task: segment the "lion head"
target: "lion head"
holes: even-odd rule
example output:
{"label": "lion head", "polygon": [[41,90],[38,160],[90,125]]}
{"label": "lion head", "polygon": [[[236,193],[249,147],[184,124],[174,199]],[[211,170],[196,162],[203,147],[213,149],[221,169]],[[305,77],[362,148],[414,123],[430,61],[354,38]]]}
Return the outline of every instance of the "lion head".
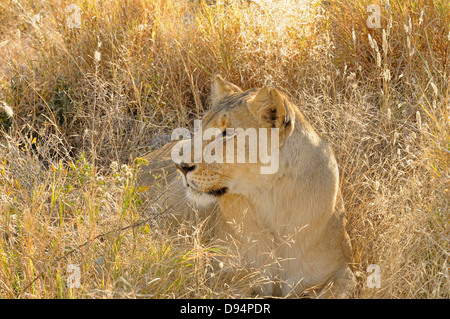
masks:
{"label": "lion head", "polygon": [[[256,88],[244,91],[235,85],[224,80],[221,76],[217,75],[213,80],[211,94],[211,107],[204,115],[201,122],[201,127],[194,133],[194,137],[179,142],[172,152],[172,158],[182,174],[183,182],[187,190],[188,197],[197,204],[206,205],[215,202],[217,198],[229,194],[247,194],[253,189],[258,187],[272,175],[277,173],[279,152],[283,147],[294,129],[296,113],[292,104],[288,97],[276,89],[265,87],[260,89]],[[183,157],[178,156],[183,153]]]}

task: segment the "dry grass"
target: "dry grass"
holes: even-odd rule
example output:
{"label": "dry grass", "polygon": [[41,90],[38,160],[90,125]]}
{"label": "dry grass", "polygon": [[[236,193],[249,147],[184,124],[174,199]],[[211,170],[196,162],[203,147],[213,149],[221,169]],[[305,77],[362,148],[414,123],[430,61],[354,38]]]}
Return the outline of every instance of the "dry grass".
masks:
{"label": "dry grass", "polygon": [[[391,0],[389,8],[380,0],[382,29],[368,29],[366,7],[373,1],[297,1],[291,0],[217,1],[216,5],[198,1],[151,0],[119,1],[31,0],[21,1],[5,0],[0,5],[0,99],[14,111],[13,118],[2,112],[0,117],[3,133],[0,142],[0,298],[158,297],[163,298],[191,297],[195,298],[234,297],[236,289],[258,278],[254,276],[227,281],[219,274],[212,272],[212,262],[222,252],[204,239],[204,227],[181,229],[175,235],[157,231],[151,220],[136,227],[114,231],[146,219],[140,207],[139,190],[135,182],[136,157],[160,145],[173,128],[190,125],[207,107],[211,74],[218,72],[244,89],[269,84],[280,88],[289,94],[320,133],[332,143],[341,169],[341,182],[348,215],[348,229],[353,242],[355,266],[362,275],[358,298],[450,298],[449,257],[449,122],[450,4],[446,1],[422,0]],[[378,264],[381,270],[381,289],[369,288],[365,281],[368,264]],[[66,6],[77,3],[81,10],[81,29],[68,28]],[[81,288],[67,288],[68,264],[79,264],[81,269]]]}

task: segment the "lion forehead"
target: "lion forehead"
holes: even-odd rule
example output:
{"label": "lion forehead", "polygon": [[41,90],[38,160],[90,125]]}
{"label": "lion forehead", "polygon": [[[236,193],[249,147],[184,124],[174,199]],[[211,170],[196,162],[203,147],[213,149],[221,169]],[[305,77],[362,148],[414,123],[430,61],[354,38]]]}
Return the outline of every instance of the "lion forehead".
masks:
{"label": "lion forehead", "polygon": [[250,114],[246,106],[245,101],[258,91],[254,88],[243,92],[230,94],[230,95],[224,98],[204,115],[203,120],[203,124],[206,126],[210,126],[210,124],[216,120],[218,120],[220,115],[223,114],[230,117],[231,119],[238,114],[238,113],[232,111],[238,111],[239,113],[240,116],[245,116],[245,112],[246,113]]}

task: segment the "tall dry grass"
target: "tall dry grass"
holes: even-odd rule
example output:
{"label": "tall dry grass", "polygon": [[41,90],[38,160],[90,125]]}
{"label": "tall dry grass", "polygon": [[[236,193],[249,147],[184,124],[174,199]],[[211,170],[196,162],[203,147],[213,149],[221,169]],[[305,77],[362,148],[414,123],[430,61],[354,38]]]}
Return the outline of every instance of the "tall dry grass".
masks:
{"label": "tall dry grass", "polygon": [[[236,297],[237,288],[259,278],[255,277],[227,280],[212,271],[211,263],[223,252],[206,241],[203,226],[180,230],[174,235],[155,230],[154,223],[142,211],[135,176],[139,164],[134,158],[163,144],[173,128],[190,125],[207,108],[211,74],[218,72],[244,89],[264,85],[272,85],[287,92],[319,132],[333,145],[341,170],[341,185],[348,214],[348,229],[353,245],[355,267],[361,275],[357,298],[450,298],[449,259],[449,126],[450,4],[446,1],[420,0],[390,1],[296,1],[292,0],[216,1],[128,0],[110,1],[21,1],[5,0],[0,5],[0,98],[15,114],[1,113],[0,180],[0,296],[4,298],[174,297]],[[374,2],[381,7],[381,29],[367,28],[367,6]],[[68,28],[66,7],[74,2],[81,10],[81,28]],[[371,278],[366,268],[371,264],[379,265],[381,272],[381,288],[370,288],[365,280]],[[81,288],[68,288],[69,264],[80,265]]]}

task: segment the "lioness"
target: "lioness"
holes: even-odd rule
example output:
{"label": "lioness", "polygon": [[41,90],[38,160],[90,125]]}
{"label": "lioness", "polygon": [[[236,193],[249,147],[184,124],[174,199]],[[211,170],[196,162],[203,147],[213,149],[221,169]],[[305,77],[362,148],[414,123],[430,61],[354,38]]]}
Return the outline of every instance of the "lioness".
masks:
{"label": "lioness", "polygon": [[[191,163],[179,162],[175,164],[181,173],[181,179],[171,177],[166,181],[170,186],[170,192],[164,195],[168,201],[179,203],[184,194],[192,201],[200,206],[216,205],[222,222],[217,226],[216,236],[239,250],[243,265],[262,270],[272,281],[254,289],[254,293],[261,296],[282,296],[307,294],[320,297],[346,298],[350,296],[355,286],[355,277],[349,266],[351,259],[351,244],[345,228],[344,207],[339,189],[339,175],[337,163],[330,147],[314,130],[299,110],[286,95],[276,89],[266,87],[244,91],[216,75],[213,80],[211,97],[212,105],[203,118],[203,129],[218,128],[224,133],[217,137],[236,138],[236,136],[226,137],[228,128],[277,128],[279,147],[278,170],[272,174],[261,174],[260,169],[263,165],[259,160],[255,163],[208,163],[204,162]],[[169,158],[174,142],[148,157],[151,161],[162,154],[170,174],[176,169]],[[149,171],[143,173],[142,183],[149,183],[151,179]]]}

